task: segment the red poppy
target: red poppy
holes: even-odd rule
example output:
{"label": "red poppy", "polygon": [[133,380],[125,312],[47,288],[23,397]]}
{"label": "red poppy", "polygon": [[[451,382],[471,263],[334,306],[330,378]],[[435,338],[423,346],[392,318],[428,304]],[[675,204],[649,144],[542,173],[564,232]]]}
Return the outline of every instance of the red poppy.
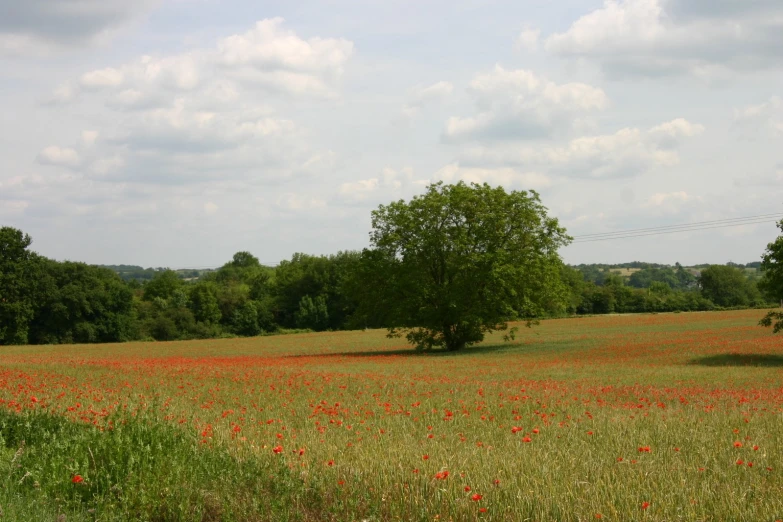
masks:
{"label": "red poppy", "polygon": [[650,503],[645,501],[641,504],[641,508],[644,510],[648,509],[650,505]]}
{"label": "red poppy", "polygon": [[279,454],[283,452],[283,448],[281,445],[277,445],[279,446],[274,447],[272,451],[276,454]]}
{"label": "red poppy", "polygon": [[470,492],[471,490],[470,486],[465,486],[464,489],[465,492]]}
{"label": "red poppy", "polygon": [[734,443],[734,447],[736,448],[740,448],[744,445],[739,441],[735,441]]}
{"label": "red poppy", "polygon": [[82,476],[77,474],[75,475],[74,475],[71,481],[73,482],[71,483],[78,484],[84,482],[84,480]]}
{"label": "red poppy", "polygon": [[470,498],[474,501],[480,501],[483,497],[483,496],[479,494],[475,494]]}

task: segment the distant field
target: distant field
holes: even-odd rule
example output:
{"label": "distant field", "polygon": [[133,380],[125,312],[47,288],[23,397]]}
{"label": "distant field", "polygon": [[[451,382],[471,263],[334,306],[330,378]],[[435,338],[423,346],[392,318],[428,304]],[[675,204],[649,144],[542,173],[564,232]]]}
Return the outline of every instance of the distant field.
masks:
{"label": "distant field", "polygon": [[634,273],[639,271],[642,269],[638,268],[612,268],[608,270],[612,273],[614,273],[624,277],[628,277]]}
{"label": "distant field", "polygon": [[383,331],[344,332],[241,339],[111,345],[5,347],[0,358],[0,434],[6,450],[0,455],[0,505],[7,520],[126,520],[618,520],[726,520],[775,521],[783,516],[783,339],[756,325],[762,310],[728,312],[606,316],[545,321],[504,345],[498,336],[464,352],[417,354],[398,340],[386,339]]}

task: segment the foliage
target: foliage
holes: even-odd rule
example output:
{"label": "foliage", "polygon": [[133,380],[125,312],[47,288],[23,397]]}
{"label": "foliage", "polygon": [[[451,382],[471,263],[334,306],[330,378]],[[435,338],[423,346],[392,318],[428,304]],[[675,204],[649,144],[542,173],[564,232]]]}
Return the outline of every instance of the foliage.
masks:
{"label": "foliage", "polygon": [[132,293],[126,284],[111,270],[81,263],[43,260],[45,290],[36,304],[36,312],[30,327],[30,342],[43,344],[54,343],[124,342],[133,339]]}
{"label": "foliage", "polygon": [[[763,274],[762,278],[758,284],[760,290],[770,299],[780,303],[783,307],[783,235],[777,237],[775,241],[768,244],[762,259],[760,267]],[[770,311],[759,323],[763,326],[773,326],[773,332],[776,333],[783,331],[783,312],[777,311]],[[778,223],[778,227],[783,233],[783,219]]]}
{"label": "foliage", "polygon": [[35,283],[37,279],[34,275],[37,271],[36,255],[28,250],[32,240],[29,235],[25,234],[20,230],[9,227],[1,227],[0,232],[0,344],[25,344],[28,340],[29,323],[33,318],[36,293]]}
{"label": "foliage", "polygon": [[156,272],[152,279],[144,285],[143,299],[150,302],[156,298],[164,299],[169,299],[174,295],[175,291],[181,288],[183,283],[174,271],[170,270],[163,270],[165,271]]}
{"label": "foliage", "polygon": [[308,295],[304,295],[300,301],[299,310],[296,315],[296,323],[298,328],[305,328],[320,331],[325,329],[328,325],[329,319],[326,298],[322,295],[318,296],[314,299]]}
{"label": "foliage", "polygon": [[559,274],[561,262],[556,250],[570,240],[555,218],[548,217],[537,193],[521,191],[506,192],[502,187],[462,183],[446,186],[441,182],[429,186],[424,195],[415,197],[409,202],[400,201],[381,206],[372,213],[371,248],[363,252],[364,293],[359,297],[365,306],[380,306],[385,313],[390,336],[406,334],[406,338],[419,349],[441,347],[454,351],[480,341],[486,332],[505,329],[507,321],[518,317],[533,318],[543,313],[550,301],[563,301],[564,293]]}
{"label": "foliage", "polygon": [[[774,242],[768,244],[762,258],[761,267],[762,277],[758,284],[760,290],[771,300],[777,302],[783,301],[783,234],[776,238]],[[778,227],[783,233],[783,219],[778,223]]]}
{"label": "foliage", "polygon": [[278,323],[284,327],[299,327],[302,300],[306,295],[311,298],[321,296],[326,303],[326,311],[318,329],[341,329],[347,326],[356,308],[356,303],[351,293],[346,290],[361,256],[358,252],[344,251],[332,256],[314,256],[298,253],[294,254],[291,259],[282,261],[275,271],[273,288],[275,308]]}
{"label": "foliage", "polygon": [[698,279],[701,290],[703,296],[719,306],[726,307],[732,307],[754,305],[761,302],[761,296],[755,284],[747,279],[743,271],[735,267],[720,265],[712,265],[702,270]]}

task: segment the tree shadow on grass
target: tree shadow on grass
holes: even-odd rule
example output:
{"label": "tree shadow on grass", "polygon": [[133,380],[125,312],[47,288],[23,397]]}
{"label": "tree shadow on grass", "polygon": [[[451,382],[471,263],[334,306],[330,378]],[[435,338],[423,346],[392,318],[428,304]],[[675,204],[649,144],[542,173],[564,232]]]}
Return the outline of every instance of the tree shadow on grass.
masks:
{"label": "tree shadow on grass", "polygon": [[689,364],[693,365],[710,366],[744,366],[767,367],[783,367],[783,355],[771,354],[759,354],[747,353],[743,354],[735,353],[730,353],[726,354],[721,354],[698,358],[690,361]]}
{"label": "tree shadow on grass", "polygon": [[448,351],[443,349],[439,349],[424,351],[418,351],[414,348],[391,350],[359,351],[350,351],[302,354],[291,355],[285,356],[290,358],[313,357],[377,357],[392,356],[415,357],[455,357],[467,355],[484,354],[519,350],[520,344],[503,344],[491,344],[468,347],[464,349],[456,351]]}

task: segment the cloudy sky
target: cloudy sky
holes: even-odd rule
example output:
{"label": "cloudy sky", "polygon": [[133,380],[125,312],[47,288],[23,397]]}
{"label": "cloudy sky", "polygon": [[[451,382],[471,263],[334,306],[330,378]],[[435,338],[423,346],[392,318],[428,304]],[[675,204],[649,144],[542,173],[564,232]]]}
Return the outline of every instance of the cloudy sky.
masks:
{"label": "cloudy sky", "polygon": [[[334,0],[324,1],[186,0],[0,0],[0,222],[31,233],[36,251],[56,259],[178,267],[213,266],[227,261],[237,250],[248,250],[270,264],[298,252],[322,254],[367,246],[370,212],[380,204],[421,193],[428,182],[467,180],[540,191],[544,203],[573,236],[783,212],[783,3],[779,0],[447,0]],[[570,245],[561,253],[569,263],[643,260],[673,263],[755,261],[778,231],[770,224]]]}

